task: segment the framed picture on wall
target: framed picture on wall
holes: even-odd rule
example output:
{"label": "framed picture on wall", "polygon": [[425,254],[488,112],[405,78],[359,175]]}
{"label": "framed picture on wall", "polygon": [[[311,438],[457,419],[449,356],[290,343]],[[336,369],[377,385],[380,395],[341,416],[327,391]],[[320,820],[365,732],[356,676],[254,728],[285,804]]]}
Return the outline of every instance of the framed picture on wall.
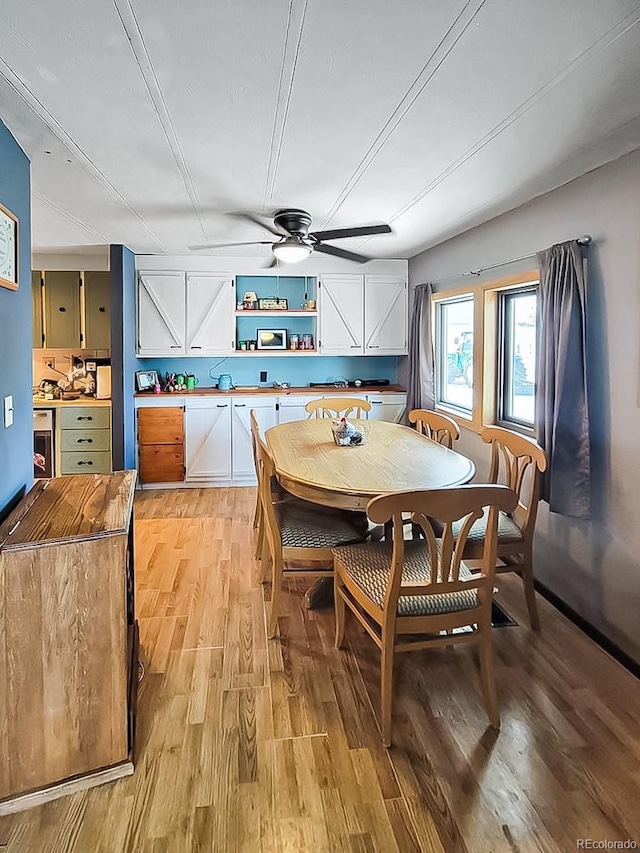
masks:
{"label": "framed picture on wall", "polygon": [[0,205],[0,286],[13,290],[18,290],[18,219],[5,206]]}

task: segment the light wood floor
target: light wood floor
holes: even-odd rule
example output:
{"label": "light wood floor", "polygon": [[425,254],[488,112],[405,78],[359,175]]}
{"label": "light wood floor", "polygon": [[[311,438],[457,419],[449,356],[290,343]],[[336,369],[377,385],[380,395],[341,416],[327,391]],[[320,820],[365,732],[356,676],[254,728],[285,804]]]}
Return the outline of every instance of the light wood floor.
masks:
{"label": "light wood floor", "polygon": [[134,776],[0,820],[0,849],[13,853],[188,853],[192,851],[403,851],[575,851],[577,838],[640,841],[640,684],[542,600],[542,635],[534,636],[527,627],[521,591],[512,578],[501,578],[499,599],[520,625],[494,630],[502,726],[498,736],[486,727],[475,656],[470,648],[414,654],[401,661],[396,680],[395,748],[387,752],[381,745],[374,712],[379,706],[379,659],[373,644],[351,624],[347,651],[333,649],[333,611],[304,611],[301,586],[288,586],[280,640],[266,642],[262,588],[256,581],[252,535],[253,489],[142,492],[136,506],[137,605],[146,670],[140,693],[136,772]]}

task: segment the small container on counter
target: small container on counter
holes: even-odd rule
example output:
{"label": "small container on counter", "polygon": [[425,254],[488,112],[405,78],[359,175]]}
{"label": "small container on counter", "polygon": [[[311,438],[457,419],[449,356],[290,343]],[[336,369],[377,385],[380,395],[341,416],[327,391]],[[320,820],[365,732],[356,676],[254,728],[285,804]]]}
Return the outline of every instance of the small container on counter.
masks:
{"label": "small container on counter", "polygon": [[292,350],[299,350],[300,338],[298,334],[289,334],[289,348]]}
{"label": "small container on counter", "polygon": [[302,350],[313,350],[314,346],[313,339],[313,334],[304,334],[302,337]]}
{"label": "small container on counter", "polygon": [[238,342],[238,349],[243,351],[247,349],[247,342],[243,340],[239,341]]}
{"label": "small container on counter", "polygon": [[256,350],[256,342],[255,340],[251,340],[249,341],[248,342],[248,349],[251,350]]}

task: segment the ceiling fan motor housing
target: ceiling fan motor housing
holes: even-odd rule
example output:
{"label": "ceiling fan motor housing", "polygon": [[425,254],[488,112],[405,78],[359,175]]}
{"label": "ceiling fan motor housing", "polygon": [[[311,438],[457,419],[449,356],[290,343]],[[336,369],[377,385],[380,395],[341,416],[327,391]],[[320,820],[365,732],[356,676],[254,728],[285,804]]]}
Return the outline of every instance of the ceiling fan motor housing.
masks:
{"label": "ceiling fan motor housing", "polygon": [[299,209],[283,209],[277,211],[274,216],[274,224],[279,228],[290,234],[294,235],[306,236],[313,220],[310,214],[303,210]]}

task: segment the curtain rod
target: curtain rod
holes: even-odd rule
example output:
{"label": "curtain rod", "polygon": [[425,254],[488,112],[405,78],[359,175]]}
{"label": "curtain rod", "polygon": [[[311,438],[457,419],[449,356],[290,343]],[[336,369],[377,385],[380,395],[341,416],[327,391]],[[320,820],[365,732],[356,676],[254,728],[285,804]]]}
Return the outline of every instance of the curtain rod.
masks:
{"label": "curtain rod", "polygon": [[[524,260],[535,257],[539,252],[532,252],[527,254],[470,271],[444,277],[439,279],[429,280],[431,284],[437,284],[470,276],[479,276],[486,271],[515,263]],[[576,239],[577,243],[582,246],[588,246],[592,241],[592,236],[587,234]]]}

